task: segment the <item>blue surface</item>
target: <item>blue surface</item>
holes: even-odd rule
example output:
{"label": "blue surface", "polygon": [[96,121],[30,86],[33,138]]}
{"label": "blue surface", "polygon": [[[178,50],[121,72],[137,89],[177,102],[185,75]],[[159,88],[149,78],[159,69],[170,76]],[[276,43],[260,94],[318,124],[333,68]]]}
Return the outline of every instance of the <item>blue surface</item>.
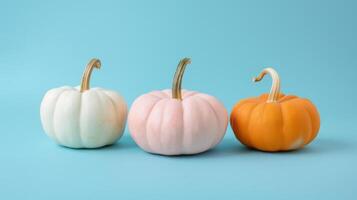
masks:
{"label": "blue surface", "polygon": [[[0,199],[102,199],[106,198],[135,199],[238,199],[356,199],[357,179],[357,138],[356,117],[357,31],[357,1],[285,1],[136,1],[2,1],[0,17],[0,117],[1,121],[0,160]],[[322,125],[318,138],[308,147],[300,151],[272,154],[248,150],[236,141],[229,126],[225,139],[214,150],[196,156],[174,157],[155,156],[142,151],[134,144],[127,130],[123,139],[113,146],[96,150],[73,150],[55,145],[42,131],[39,116],[39,105],[44,94],[48,89],[64,85],[78,85],[84,68],[91,57],[99,57],[102,61],[102,70],[93,72],[92,85],[117,90],[125,97],[129,105],[141,94],[156,89],[169,88],[178,60],[185,56],[192,57],[192,63],[187,69],[184,79],[184,87],[215,95],[222,100],[229,111],[239,99],[269,91],[270,79],[255,85],[250,80],[266,66],[274,66],[281,75],[283,92],[310,98],[320,110]]]}

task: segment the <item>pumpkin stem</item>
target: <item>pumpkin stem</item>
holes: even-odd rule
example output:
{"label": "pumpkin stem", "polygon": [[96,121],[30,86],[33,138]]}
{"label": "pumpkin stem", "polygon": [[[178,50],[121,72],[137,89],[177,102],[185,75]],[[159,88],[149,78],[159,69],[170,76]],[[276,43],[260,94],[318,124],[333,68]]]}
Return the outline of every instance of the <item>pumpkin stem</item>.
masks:
{"label": "pumpkin stem", "polygon": [[83,91],[89,90],[90,86],[89,85],[91,74],[94,68],[100,69],[101,65],[101,63],[99,59],[93,58],[95,59],[91,59],[91,60],[88,64],[83,74],[81,83],[81,87],[80,92],[85,92]]}
{"label": "pumpkin stem", "polygon": [[272,78],[272,86],[268,98],[267,102],[275,102],[278,100],[280,92],[280,79],[278,73],[272,68],[265,68],[260,74],[258,77],[253,78],[254,83],[255,82],[258,82],[262,80],[266,74],[269,74]]}
{"label": "pumpkin stem", "polygon": [[176,73],[175,73],[172,86],[172,98],[180,100],[182,100],[182,94],[181,90],[182,86],[182,80],[185,69],[187,65],[191,63],[191,62],[190,58],[183,58],[179,63],[177,67]]}

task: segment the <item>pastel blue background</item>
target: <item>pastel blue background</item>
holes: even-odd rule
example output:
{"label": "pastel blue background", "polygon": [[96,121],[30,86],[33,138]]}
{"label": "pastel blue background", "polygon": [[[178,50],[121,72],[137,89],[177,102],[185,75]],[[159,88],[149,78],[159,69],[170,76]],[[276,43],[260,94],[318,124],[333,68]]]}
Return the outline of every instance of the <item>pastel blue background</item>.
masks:
{"label": "pastel blue background", "polygon": [[[357,69],[357,1],[306,0],[294,1],[281,0],[211,1],[57,1],[20,1],[0,0],[0,134],[0,199],[115,199],[332,199],[356,199],[357,175],[356,81]],[[283,92],[310,98],[319,108],[322,124],[318,138],[309,146],[303,150],[287,153],[262,153],[248,150],[235,140],[229,126],[223,141],[213,150],[196,156],[174,157],[165,157],[148,154],[140,150],[131,139],[127,129],[124,137],[113,146],[96,150],[73,150],[55,145],[44,133],[41,127],[39,115],[39,105],[44,94],[48,89],[64,85],[78,85],[84,68],[92,56],[102,59],[102,70],[93,72],[92,85],[117,90],[124,96],[130,106],[136,97],[151,90],[169,88],[178,61],[185,56],[192,57],[192,63],[187,69],[184,79],[184,87],[211,94],[222,100],[229,111],[239,99],[258,95],[269,90],[271,82],[269,78],[258,84],[253,84],[250,79],[267,66],[274,66],[281,75]]]}

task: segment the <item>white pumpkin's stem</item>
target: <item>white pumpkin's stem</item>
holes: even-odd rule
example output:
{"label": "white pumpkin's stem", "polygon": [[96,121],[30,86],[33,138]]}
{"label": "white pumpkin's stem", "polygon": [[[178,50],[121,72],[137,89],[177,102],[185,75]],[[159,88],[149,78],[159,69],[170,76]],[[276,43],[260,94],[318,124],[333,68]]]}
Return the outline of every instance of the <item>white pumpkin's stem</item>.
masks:
{"label": "white pumpkin's stem", "polygon": [[85,92],[83,91],[89,90],[90,86],[90,80],[92,72],[94,68],[100,69],[101,65],[101,63],[99,59],[95,59],[94,57],[88,64],[83,74],[81,83],[81,87],[80,92]]}
{"label": "white pumpkin's stem", "polygon": [[191,63],[191,62],[190,58],[183,58],[179,63],[177,67],[176,73],[175,73],[172,86],[172,98],[180,100],[182,100],[182,90],[181,92],[182,84],[182,80],[185,69],[187,65]]}
{"label": "white pumpkin's stem", "polygon": [[253,78],[254,83],[255,82],[258,82],[262,80],[266,74],[269,74],[272,78],[272,86],[268,98],[267,102],[275,102],[278,100],[280,92],[280,79],[278,73],[272,68],[265,68],[260,74],[258,77]]}

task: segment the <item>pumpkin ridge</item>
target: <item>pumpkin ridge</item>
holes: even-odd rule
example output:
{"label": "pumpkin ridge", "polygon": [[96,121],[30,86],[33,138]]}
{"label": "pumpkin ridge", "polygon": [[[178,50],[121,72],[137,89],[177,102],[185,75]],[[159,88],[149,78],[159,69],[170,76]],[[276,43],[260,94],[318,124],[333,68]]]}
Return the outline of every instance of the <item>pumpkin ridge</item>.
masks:
{"label": "pumpkin ridge", "polygon": [[[50,124],[50,128],[48,128],[52,130],[46,130],[47,135],[48,135],[53,138],[56,142],[58,141],[55,133],[54,132],[54,112],[55,112],[58,99],[62,93],[66,90],[66,87],[61,87],[59,88],[53,89],[49,91],[46,93],[44,98],[43,101],[44,102],[50,93],[54,93],[56,96],[53,101],[55,101],[53,107],[54,108],[52,112],[51,114],[50,112],[50,116],[52,116],[52,119],[49,123],[47,120],[43,120],[43,122],[41,123],[48,124],[46,123]],[[60,91],[57,91],[58,90]],[[59,94],[56,94],[57,93]]]}
{"label": "pumpkin ridge", "polygon": [[[200,105],[200,101],[201,102],[199,98],[192,98],[191,102],[192,101],[196,103],[194,104],[196,104],[195,109],[199,111],[199,113],[198,111],[200,117],[198,121],[199,122],[201,122],[198,124],[205,124],[205,120],[204,122],[201,112],[202,113],[201,111],[204,110]],[[208,148],[204,148],[208,150],[211,149],[211,143],[210,145],[209,143]],[[201,150],[197,151],[195,152],[197,153],[204,152]],[[207,133],[203,133],[206,135],[207,135]],[[207,138],[209,138],[208,136]]]}
{"label": "pumpkin ridge", "polygon": [[[114,109],[114,113],[116,121],[119,121],[120,120],[118,114],[119,109],[118,108],[116,104],[115,104],[113,99],[107,94],[106,93],[104,90],[102,90],[97,93],[100,94],[99,96],[102,96],[100,95],[104,96],[109,99],[109,102],[110,100],[112,106]],[[117,138],[113,140],[113,141],[117,141]],[[114,133],[113,133],[114,135],[116,134]],[[121,135],[118,136],[121,137]]]}
{"label": "pumpkin ridge", "polygon": [[257,97],[253,97],[256,99],[260,102],[266,102],[268,98],[269,94],[270,93],[265,93],[261,94],[261,95]]}
{"label": "pumpkin ridge", "polygon": [[163,105],[163,109],[161,109],[160,117],[161,116],[162,116],[160,120],[159,131],[159,145],[160,143],[159,149],[162,149],[163,145],[165,147],[162,137],[163,134],[165,134],[167,133],[162,131],[163,122],[163,118],[164,118],[166,117],[162,115],[164,115],[167,108],[167,104],[166,103]]}
{"label": "pumpkin ridge", "polygon": [[154,91],[153,91],[149,93],[148,93],[144,95],[149,95],[160,99],[164,99],[166,97],[162,97],[156,94],[153,93],[156,92],[162,92],[158,90]]}
{"label": "pumpkin ridge", "polygon": [[260,104],[261,103],[257,103],[252,109],[250,113],[249,114],[248,118],[249,120],[248,119],[247,132],[249,133],[244,133],[248,136],[246,138],[247,140],[248,146],[255,146],[252,142],[251,136],[250,132],[251,133],[250,129],[252,128],[250,128],[251,124],[251,117],[254,112],[256,109]]}
{"label": "pumpkin ridge", "polygon": [[[148,113],[145,118],[146,119],[139,120],[143,122],[142,125],[144,127],[143,130],[143,134],[141,134],[143,138],[141,141],[143,142],[136,142],[136,140],[140,140],[137,138],[140,138],[140,132],[133,132],[131,128],[130,121],[130,120],[132,117],[132,109],[129,111],[128,118],[128,123],[129,121],[128,129],[129,127],[131,137],[133,138],[137,145],[138,145],[143,149],[150,149],[150,148],[146,134],[147,121],[150,115],[150,114],[157,102],[161,100],[162,99],[155,97],[157,96],[149,95],[149,93],[142,95],[135,100],[131,108],[135,108],[136,104],[137,104],[141,101],[147,97],[150,97],[155,99],[150,107],[150,108],[147,113]],[[138,133],[139,135],[136,134]]]}
{"label": "pumpkin ridge", "polygon": [[188,98],[199,95],[200,94],[202,94],[196,91],[188,90],[185,92],[190,93],[183,98]]}
{"label": "pumpkin ridge", "polygon": [[285,134],[285,116],[282,105],[279,102],[279,106],[281,113],[282,120],[281,129],[282,129],[281,131],[282,135],[281,133],[282,139],[282,143],[279,150],[284,149],[285,147],[285,142],[286,144],[285,139],[286,141],[285,137],[286,139]]}
{"label": "pumpkin ridge", "polygon": [[302,108],[303,112],[305,112],[308,117],[309,121],[308,119],[310,125],[309,127],[310,131],[309,129],[307,136],[304,137],[307,138],[306,142],[304,141],[302,145],[302,146],[306,146],[305,145],[310,143],[311,141],[311,139],[313,135],[313,129],[312,118],[309,111],[308,110],[305,106],[305,103],[301,101],[303,99],[299,98],[296,100],[299,106],[300,105]]}
{"label": "pumpkin ridge", "polygon": [[[92,92],[94,95],[94,97],[95,95],[100,103],[102,109],[102,107],[103,103],[101,102],[103,102],[101,96],[95,91],[87,90],[83,92]],[[91,145],[83,145],[87,147],[85,148],[91,148]],[[85,141],[84,143],[86,143]]]}
{"label": "pumpkin ridge", "polygon": [[[196,99],[199,99],[207,105],[213,113],[214,113],[217,124],[219,128],[220,130],[221,128],[221,124],[218,116],[215,109],[214,110],[210,102],[202,97],[201,95],[197,95],[195,96],[199,98]],[[210,149],[215,146],[215,145],[216,142],[214,138],[212,143],[211,141]]]}
{"label": "pumpkin ridge", "polygon": [[144,133],[146,140],[146,144],[147,142],[148,147],[152,153],[152,148],[153,150],[152,146],[149,141],[147,136],[148,122],[148,121],[152,114],[152,112],[154,109],[158,104],[160,102],[166,99],[163,98],[161,99],[160,99],[156,102],[154,104],[150,111],[148,116],[146,120],[145,121],[145,135]]}
{"label": "pumpkin ridge", "polygon": [[78,120],[79,124],[78,125],[78,130],[80,142],[81,146],[85,146],[83,142],[81,130],[81,126],[82,112],[82,94],[80,94],[80,101],[79,99],[80,103],[78,115]]}
{"label": "pumpkin ridge", "polygon": [[59,101],[59,100],[63,95],[65,92],[69,92],[68,91],[67,89],[63,89],[56,99],[56,102],[54,106],[54,110],[52,116],[53,114],[52,125],[53,133],[54,137],[59,144],[60,142],[59,136],[58,138],[57,135],[55,128],[55,122],[54,124],[55,119],[54,119],[56,115],[55,114],[57,109],[57,105]]}
{"label": "pumpkin ridge", "polygon": [[278,102],[280,103],[284,103],[294,100],[299,99],[299,97],[294,95],[285,95],[285,96],[281,98]]}
{"label": "pumpkin ridge", "polygon": [[[285,147],[287,148],[284,148],[285,151],[298,149],[303,147],[304,145],[305,147],[305,141],[307,137],[308,139],[308,135],[311,133],[311,129],[309,133],[306,134],[305,132],[301,133],[299,133],[299,138],[302,138],[303,142],[304,143],[300,144],[301,145],[294,148],[291,148],[291,144],[292,145],[297,141],[294,141],[287,145],[290,145]],[[306,110],[305,109],[299,102],[300,100],[300,98],[293,98],[295,99],[290,99],[292,100],[287,102],[290,102],[290,105],[285,106],[285,109],[289,110],[289,107],[294,107],[294,108],[298,107],[299,109],[299,113],[304,112],[304,114]],[[290,133],[285,133],[288,134]],[[287,112],[286,110],[285,112]]]}
{"label": "pumpkin ridge", "polygon": [[261,102],[258,98],[252,97],[254,98],[247,98],[239,101],[239,103],[236,103],[233,109],[234,110],[238,110],[245,105],[249,103],[259,103]]}
{"label": "pumpkin ridge", "polygon": [[304,142],[304,146],[308,144],[314,139],[313,137],[314,133],[313,126],[313,121],[312,116],[309,110],[305,105],[305,102],[301,101],[303,99],[298,99],[300,100],[299,103],[303,108],[307,114],[310,120],[309,121],[310,125],[310,129],[308,138],[307,142]]}
{"label": "pumpkin ridge", "polygon": [[180,101],[185,101],[186,100],[194,97],[197,96],[198,93],[193,93],[195,94],[189,94],[189,96],[183,97],[184,98]]}
{"label": "pumpkin ridge", "polygon": [[184,113],[185,114],[184,104],[182,101],[181,105],[182,113],[182,136],[181,141],[182,139],[181,144],[182,148],[181,150],[182,152],[180,153],[184,154],[188,154],[185,152],[187,152],[185,148],[184,142],[185,140],[184,141],[185,137],[185,119],[184,115],[185,117]]}
{"label": "pumpkin ridge", "polygon": [[[236,117],[240,111],[242,109],[249,104],[254,104],[253,108],[252,109],[253,111],[254,107],[259,103],[254,103],[246,101],[244,101],[236,104],[232,111],[230,118],[230,122],[233,129],[234,134],[235,132],[235,137],[240,141],[247,146],[251,146],[250,142],[248,140],[244,141],[239,137],[237,136],[241,133],[245,134],[246,136],[246,133],[243,133],[243,131],[239,129],[239,125],[237,126],[236,124],[239,122],[235,122],[238,120],[238,117]],[[248,122],[249,124],[251,112],[250,110],[248,118]],[[246,125],[245,125],[246,126],[245,128],[249,127]],[[239,131],[234,131],[234,130],[238,130]]]}
{"label": "pumpkin ridge", "polygon": [[[284,144],[287,144],[286,147],[285,145],[283,149],[281,150],[285,151],[288,151],[298,149],[302,147],[300,146],[293,148],[291,148],[292,144],[294,147],[294,143],[297,141],[294,141],[289,143],[288,144],[286,143],[288,142],[284,142]],[[289,109],[289,106],[285,106],[285,108],[284,110],[282,106],[282,108],[284,115],[283,113],[284,119],[284,136],[288,134],[292,134],[290,133],[285,131],[286,124],[285,120],[285,116],[286,116]],[[299,99],[297,98],[295,98],[290,100],[294,101],[296,101]],[[305,136],[302,134],[300,134],[300,137],[304,137]],[[289,102],[291,103],[291,101],[286,101],[286,103]],[[296,106],[295,104],[294,107]],[[305,140],[304,138],[302,139]]]}
{"label": "pumpkin ridge", "polygon": [[[124,118],[124,119],[121,125],[122,125],[122,128],[120,129],[121,133],[122,133],[120,137],[123,136],[125,128],[126,128],[126,123],[128,119],[128,106],[125,101],[124,97],[114,91],[110,90],[103,90],[105,94],[111,98],[116,106],[119,110],[117,111],[123,112],[126,114],[122,116],[120,115],[118,116],[118,120],[122,119],[120,118]],[[117,100],[115,97],[115,96],[118,98]],[[118,99],[119,103],[115,101],[117,101]],[[118,107],[119,105],[119,109]]]}
{"label": "pumpkin ridge", "polygon": [[[262,123],[260,124],[264,124],[265,120],[264,121],[265,117],[265,112],[267,103],[262,103],[263,108],[262,109],[262,114],[258,116],[260,116],[259,121]],[[262,137],[263,142],[265,146],[268,145],[266,146],[270,146],[269,143],[270,142],[268,142],[264,139],[263,138],[265,137]]]}
{"label": "pumpkin ridge", "polygon": [[[187,132],[184,128],[183,131],[183,142],[182,144],[183,154],[191,154],[189,153],[190,151],[188,147],[192,144],[187,145],[185,141],[185,140],[187,137],[187,135],[191,135],[191,144],[193,140],[192,134],[186,134]],[[187,107],[187,102],[186,104],[184,103],[188,101],[184,101],[184,98],[181,102],[183,109],[183,111],[185,110],[185,107]],[[186,128],[188,127],[186,126],[185,125],[185,114],[186,112],[183,112],[183,123],[184,124],[183,127]],[[191,99],[189,100],[194,101],[194,99],[192,99],[189,97],[185,99]]]}
{"label": "pumpkin ridge", "polygon": [[[191,143],[185,143],[185,140],[184,143],[183,150],[184,148],[186,152],[183,154],[192,154],[192,152],[194,152],[194,154],[202,152],[201,150],[199,151],[198,152],[196,148],[194,151],[191,149],[190,151],[190,146],[191,148],[196,145],[195,144],[197,140],[196,139],[194,136],[195,134],[193,133],[197,133],[197,127],[193,129],[191,125],[190,131],[191,130],[189,135],[187,131],[183,132],[190,137],[188,137],[192,140],[188,141]],[[190,111],[195,110],[195,112],[199,114],[199,118],[196,119],[196,124],[203,124],[200,116],[202,110],[199,105],[198,107],[199,103],[196,98],[189,98],[190,100],[191,101],[187,103],[187,100],[184,108],[185,110],[185,108]],[[188,147],[188,151],[186,151],[186,147]],[[186,108],[188,107],[191,107],[191,109]],[[183,117],[185,118],[184,114]],[[183,102],[182,104],[184,104]],[[193,107],[192,105],[193,103]],[[189,111],[188,113],[190,113]],[[186,125],[185,127],[187,127]],[[208,147],[207,149],[209,149]]]}
{"label": "pumpkin ridge", "polygon": [[235,117],[234,113],[238,111],[236,111],[236,107],[235,105],[231,113],[229,121],[230,121],[230,124],[233,130],[233,133],[237,128],[235,126],[234,120],[235,122]]}
{"label": "pumpkin ridge", "polygon": [[170,89],[163,89],[165,90],[161,90],[159,91],[165,95],[165,98],[172,98],[171,94],[172,96],[171,92],[172,93]]}
{"label": "pumpkin ridge", "polygon": [[[313,102],[308,99],[302,98],[301,101],[304,102],[304,106],[305,105],[307,110],[309,111],[310,115],[315,122],[312,124],[314,124],[313,128],[313,132],[314,138],[313,136],[312,140],[316,137],[318,132],[319,132],[320,126],[320,115],[318,111],[316,106],[313,103]],[[316,117],[315,115],[316,113]]]}

